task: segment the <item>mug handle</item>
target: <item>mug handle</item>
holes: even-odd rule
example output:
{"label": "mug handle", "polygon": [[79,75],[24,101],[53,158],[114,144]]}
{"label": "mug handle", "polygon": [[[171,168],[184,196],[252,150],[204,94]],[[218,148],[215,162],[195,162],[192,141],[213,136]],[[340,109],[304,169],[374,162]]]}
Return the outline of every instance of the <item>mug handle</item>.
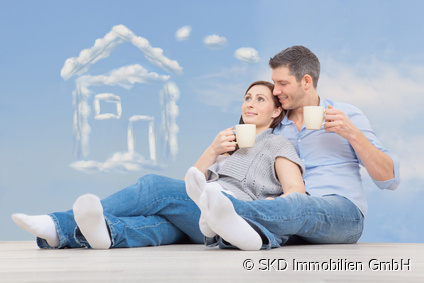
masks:
{"label": "mug handle", "polygon": [[322,124],[322,126],[324,126],[326,122],[325,123],[325,119],[326,111],[329,109],[325,109],[324,111],[323,120],[324,120]]}

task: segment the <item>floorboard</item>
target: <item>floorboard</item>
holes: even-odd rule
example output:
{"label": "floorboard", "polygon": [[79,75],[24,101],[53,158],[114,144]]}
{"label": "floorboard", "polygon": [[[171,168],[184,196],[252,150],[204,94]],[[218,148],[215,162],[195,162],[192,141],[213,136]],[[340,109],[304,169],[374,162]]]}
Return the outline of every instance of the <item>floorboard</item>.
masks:
{"label": "floorboard", "polygon": [[424,244],[372,243],[361,243],[350,245],[310,245],[288,246],[267,251],[250,252],[235,250],[221,250],[217,248],[209,248],[202,245],[174,245],[126,249],[94,250],[81,249],[43,250],[37,248],[34,242],[21,241],[17,242],[0,242],[0,282],[162,282],[166,281],[181,282],[308,282],[424,282]]}

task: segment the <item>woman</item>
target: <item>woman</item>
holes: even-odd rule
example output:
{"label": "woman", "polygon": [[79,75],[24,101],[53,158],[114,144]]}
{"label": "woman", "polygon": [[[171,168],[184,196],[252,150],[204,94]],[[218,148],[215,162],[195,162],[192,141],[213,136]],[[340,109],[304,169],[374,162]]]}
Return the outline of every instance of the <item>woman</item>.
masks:
{"label": "woman", "polygon": [[[199,226],[202,232],[207,238],[207,245],[214,245],[220,238],[215,238],[217,234],[225,239],[226,234],[232,240],[231,244],[245,250],[258,250],[262,245],[262,240],[258,234],[253,232],[253,228],[234,212],[227,210],[225,217],[232,214],[232,218],[222,222],[222,211],[227,206],[222,206],[206,219],[208,201],[204,200],[202,205],[200,199],[208,194],[217,198],[221,203],[226,201],[217,191],[223,191],[239,199],[249,201],[276,197],[281,195],[286,196],[294,192],[305,193],[305,189],[302,178],[303,166],[292,145],[286,138],[272,134],[273,129],[280,123],[284,115],[279,99],[273,95],[273,84],[263,81],[259,81],[250,85],[246,92],[241,114],[240,124],[256,124],[256,139],[254,147],[238,149],[230,156],[226,153],[235,149],[235,137],[231,128],[220,133],[212,144],[200,158],[194,167],[190,168],[185,178],[186,182],[187,193],[199,207],[202,211],[202,215],[199,221]],[[235,237],[234,233],[239,234],[241,237]]]}
{"label": "woman", "polygon": [[[204,238],[197,224],[200,217],[200,210],[187,194],[184,181],[155,175],[147,175],[139,179],[138,183],[124,189],[102,200],[93,195],[82,195],[75,203],[72,210],[44,215],[29,216],[22,214],[15,214],[11,217],[19,226],[37,237],[37,243],[40,248],[73,248],[88,247],[99,249],[160,245],[184,242],[201,243]],[[257,124],[258,134],[270,127],[275,120],[276,126],[283,117],[282,110],[272,93],[272,84],[265,82],[258,82],[251,85],[246,93],[242,117],[246,123],[252,123]],[[211,145],[200,158],[195,166],[203,171],[216,161],[216,157],[226,152],[235,150],[234,137],[233,132],[229,129],[220,133]],[[288,180],[293,177],[281,178],[287,165],[292,168],[287,172],[292,172],[293,167],[297,168],[296,181],[301,175],[299,166],[292,162],[288,162],[276,160],[277,176],[281,179]],[[219,231],[218,224],[214,223],[213,217],[207,217],[208,221],[212,222],[211,228]],[[248,96],[249,90],[262,90],[252,95]],[[284,194],[291,193],[284,188]],[[206,198],[206,194],[198,200]],[[267,107],[260,107],[263,103]],[[210,190],[205,189],[205,194]]]}

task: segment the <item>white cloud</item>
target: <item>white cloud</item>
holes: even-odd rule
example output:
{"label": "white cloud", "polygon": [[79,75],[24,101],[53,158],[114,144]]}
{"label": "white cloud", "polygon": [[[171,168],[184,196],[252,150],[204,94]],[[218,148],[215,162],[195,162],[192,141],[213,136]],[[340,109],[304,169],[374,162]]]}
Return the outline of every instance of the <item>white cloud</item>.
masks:
{"label": "white cloud", "polygon": [[243,47],[238,49],[237,49],[234,54],[235,57],[240,60],[243,61],[251,63],[251,62],[255,62],[259,61],[258,51],[256,49],[248,47]]}
{"label": "white cloud", "polygon": [[181,41],[186,40],[190,37],[191,31],[191,27],[189,26],[183,26],[176,31],[175,36],[178,41]]}
{"label": "white cloud", "polygon": [[331,61],[323,62],[323,70],[318,88],[318,92],[325,97],[330,97],[336,100],[353,104],[365,111],[369,115],[379,119],[382,115],[391,122],[398,119],[407,120],[413,119],[422,113],[422,109],[419,105],[424,105],[424,96],[422,95],[424,70],[413,66],[395,66],[385,63],[376,61],[372,61],[367,64],[359,64],[355,66],[338,63]]}
{"label": "white cloud", "polygon": [[227,42],[227,40],[225,37],[214,34],[206,37],[205,36],[204,43],[208,48],[213,49],[219,49],[225,46]]}
{"label": "white cloud", "polygon": [[[94,103],[95,116],[94,118],[98,120],[119,119],[121,119],[120,118],[122,114],[122,108],[121,101],[120,97],[111,93],[100,93],[102,94],[97,94],[94,98],[93,105]],[[103,101],[108,103],[112,103],[116,105],[116,113],[101,113],[100,105],[100,101]]]}
{"label": "white cloud", "polygon": [[163,55],[163,49],[152,47],[147,39],[136,35],[126,27],[122,25],[118,25],[113,27],[111,31],[102,38],[97,39],[93,47],[81,51],[78,57],[73,57],[66,60],[61,72],[62,78],[66,80],[75,75],[81,75],[89,69],[91,65],[101,59],[108,57],[113,50],[122,43],[126,41],[131,43],[142,51],[147,59],[153,64],[173,74],[182,74],[182,68],[177,61],[170,59]]}
{"label": "white cloud", "polygon": [[179,114],[179,110],[177,102],[180,96],[180,92],[176,84],[172,82],[169,82],[161,93],[160,96],[160,102],[162,106],[162,116],[163,118],[162,123],[162,127],[165,137],[164,136],[166,146],[163,150],[163,154],[166,156],[171,156],[174,161],[178,152],[178,136],[179,128],[176,122],[176,118],[177,118]]}
{"label": "white cloud", "polygon": [[[424,172],[424,135],[422,135],[423,131],[421,131],[419,136],[405,135],[398,135],[390,137],[395,140],[391,144],[398,157],[401,161],[401,177],[403,181],[411,180],[413,179],[424,180],[424,175],[421,173]],[[421,189],[418,187],[410,189],[421,190],[424,186],[423,186],[421,186]]]}
{"label": "white cloud", "polygon": [[163,165],[151,162],[151,160],[147,160],[142,156],[134,152],[116,152],[109,158],[105,162],[101,162],[93,160],[81,160],[73,162],[70,166],[76,170],[86,173],[100,173],[121,172],[136,171],[147,168],[153,169],[157,170],[164,169]]}
{"label": "white cloud", "polygon": [[117,85],[127,89],[131,88],[134,84],[139,83],[145,83],[166,82],[171,77],[168,75],[160,75],[154,72],[149,72],[143,67],[137,64],[122,67],[111,71],[109,75],[87,76],[87,75],[79,77],[77,80],[78,85],[83,86],[110,85],[112,86]]}

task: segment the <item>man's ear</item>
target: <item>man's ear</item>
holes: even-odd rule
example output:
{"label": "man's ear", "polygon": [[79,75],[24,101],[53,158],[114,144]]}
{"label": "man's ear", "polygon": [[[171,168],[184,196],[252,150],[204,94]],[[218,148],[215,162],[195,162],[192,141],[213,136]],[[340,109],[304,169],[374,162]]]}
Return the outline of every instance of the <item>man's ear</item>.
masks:
{"label": "man's ear", "polygon": [[309,89],[309,88],[313,87],[313,80],[311,76],[307,74],[302,78],[302,85],[304,88],[305,89]]}
{"label": "man's ear", "polygon": [[276,118],[280,115],[282,111],[282,107],[277,107],[279,108],[275,109],[273,114],[272,117],[273,118],[275,119]]}

